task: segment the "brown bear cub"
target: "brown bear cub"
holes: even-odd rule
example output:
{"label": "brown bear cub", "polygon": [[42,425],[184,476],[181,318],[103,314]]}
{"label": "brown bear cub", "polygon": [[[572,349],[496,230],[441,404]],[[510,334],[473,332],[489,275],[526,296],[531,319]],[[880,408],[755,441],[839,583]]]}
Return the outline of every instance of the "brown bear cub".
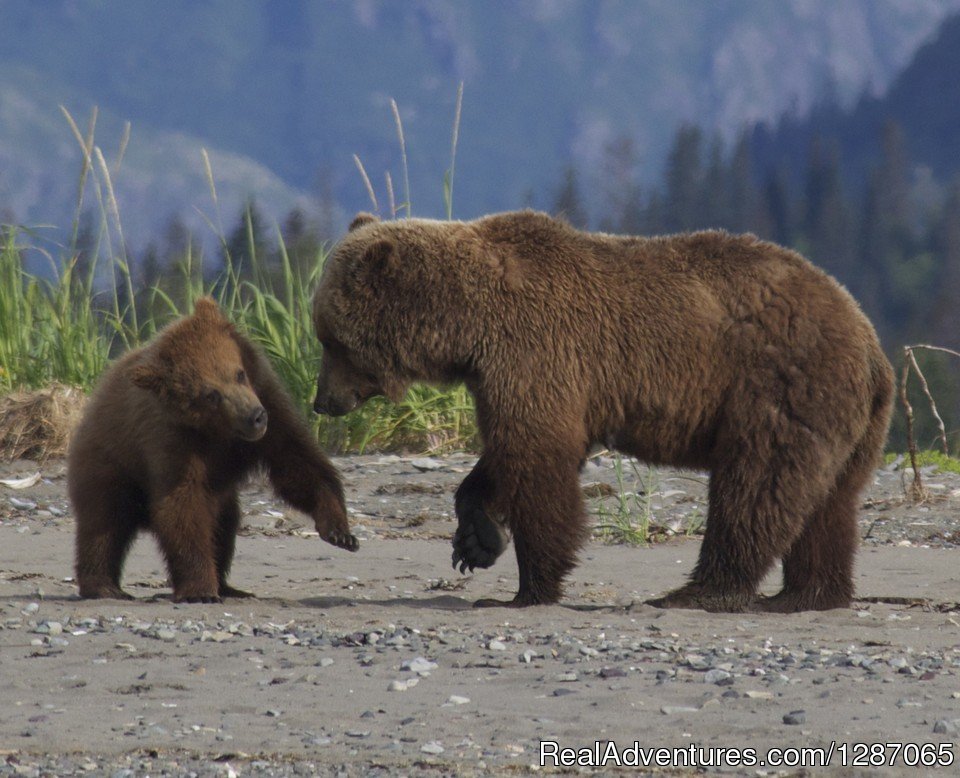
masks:
{"label": "brown bear cub", "polygon": [[[419,220],[384,222],[360,214],[327,263],[314,298],[314,322],[324,349],[315,410],[343,414],[376,393],[398,400],[412,381],[465,382],[475,398],[483,455],[457,492],[453,562],[463,568],[489,567],[503,551],[509,534],[513,537],[521,580],[512,606],[555,603],[588,533],[577,472],[592,446],[598,443],[654,464],[710,470],[709,509],[700,557],[689,581],[653,604],[720,611],[829,609],[849,605],[853,595],[852,567],[856,547],[858,494],[870,478],[885,439],[892,401],[892,371],[871,325],[845,290],[798,254],[751,236],[712,231],[664,237],[623,237],[582,232],[545,215],[527,211],[495,215],[466,223]],[[783,590],[771,599],[758,596],[757,587],[778,558],[783,560]]]}
{"label": "brown bear cub", "polygon": [[321,539],[353,552],[359,545],[349,529],[340,479],[281,385],[264,355],[233,327],[210,298],[198,299],[194,314],[169,325],[148,344],[123,356],[104,374],[73,437],[68,457],[68,485],[77,520],[76,573],[81,598],[131,598],[119,585],[125,557],[138,531],[145,528],[156,536],[172,581],[174,602],[219,602],[225,597],[252,596],[227,584],[239,524],[238,485],[255,467],[264,466],[278,494],[296,508],[311,515]]}

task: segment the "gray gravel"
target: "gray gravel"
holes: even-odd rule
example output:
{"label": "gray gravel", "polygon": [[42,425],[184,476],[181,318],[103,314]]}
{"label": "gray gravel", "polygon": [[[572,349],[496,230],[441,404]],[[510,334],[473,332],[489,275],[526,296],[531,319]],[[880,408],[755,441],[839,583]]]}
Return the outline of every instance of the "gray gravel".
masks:
{"label": "gray gravel", "polygon": [[[476,597],[512,594],[517,576],[511,553],[490,570],[464,577],[449,569],[453,490],[473,463],[471,456],[340,458],[361,550],[353,556],[321,544],[303,518],[276,502],[262,481],[247,489],[233,583],[261,596],[217,605],[172,605],[161,560],[146,538],[134,547],[125,580],[136,602],[79,601],[71,579],[72,523],[60,461],[41,467],[42,481],[24,490],[0,492],[0,775],[461,775],[536,771],[541,740],[557,740],[562,747],[584,747],[597,740],[670,747],[691,745],[757,747],[888,741],[956,744],[960,719],[960,594],[955,553],[960,512],[960,476],[926,472],[931,500],[917,505],[904,498],[902,471],[882,469],[864,500],[856,608],[790,616],[659,611],[641,601],[679,584],[695,560],[705,507],[705,476],[625,467],[619,476],[608,456],[589,461],[582,478],[591,511],[602,522],[618,509],[621,488],[658,543],[644,549],[612,544],[603,533],[584,551],[563,605],[522,611],[472,609]],[[33,462],[0,467],[0,477],[22,476],[38,469]]]}

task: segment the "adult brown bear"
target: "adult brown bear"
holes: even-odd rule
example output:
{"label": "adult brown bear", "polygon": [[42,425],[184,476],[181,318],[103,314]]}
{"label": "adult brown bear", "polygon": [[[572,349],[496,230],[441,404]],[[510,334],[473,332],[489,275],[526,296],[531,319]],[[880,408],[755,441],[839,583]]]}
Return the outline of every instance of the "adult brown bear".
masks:
{"label": "adult brown bear", "polygon": [[[512,532],[519,566],[519,591],[509,605],[554,603],[588,533],[577,472],[592,444],[600,443],[651,463],[710,470],[709,511],[699,560],[688,583],[653,604],[721,611],[826,609],[848,605],[853,595],[852,567],[857,541],[857,495],[870,477],[886,435],[892,398],[892,371],[871,325],[844,289],[796,253],[754,237],[714,231],[653,238],[584,233],[543,214],[527,211],[494,215],[467,223],[418,220],[383,222],[362,213],[329,259],[315,295],[314,321],[324,351],[315,409],[342,415],[376,393],[398,400],[412,381],[465,382],[475,397],[484,452],[456,495],[455,565],[472,568],[492,565]],[[783,559],[784,589],[772,598],[757,597],[757,587],[776,559]]]}
{"label": "adult brown bear", "polygon": [[311,515],[322,539],[348,550],[357,550],[358,542],[349,530],[340,478],[314,439],[261,352],[232,326],[211,299],[198,299],[194,314],[170,325],[144,347],[127,353],[104,374],[72,439],[68,462],[68,488],[76,515],[76,574],[81,598],[130,597],[119,585],[125,557],[138,530],[149,529],[157,538],[172,580],[174,601],[216,602],[227,596],[251,596],[227,583],[240,517],[237,492],[241,480],[257,466],[264,466],[278,494],[293,506]]}

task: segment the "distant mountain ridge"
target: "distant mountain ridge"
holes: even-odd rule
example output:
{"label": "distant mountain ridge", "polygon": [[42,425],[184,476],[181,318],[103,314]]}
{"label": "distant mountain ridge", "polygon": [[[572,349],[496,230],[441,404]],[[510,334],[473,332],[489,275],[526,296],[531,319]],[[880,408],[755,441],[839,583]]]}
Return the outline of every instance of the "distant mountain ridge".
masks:
{"label": "distant mountain ridge", "polygon": [[927,175],[944,185],[960,173],[960,21],[958,14],[945,20],[935,36],[918,50],[911,62],[893,81],[885,95],[865,96],[850,108],[831,102],[821,103],[808,115],[788,115],[753,130],[752,146],[758,169],[786,168],[799,181],[815,143],[825,146],[835,155],[848,187],[861,190],[877,161],[884,125],[893,121],[902,131],[906,153],[915,171],[925,169]]}
{"label": "distant mountain ridge", "polygon": [[442,214],[441,180],[450,162],[450,136],[457,82],[466,83],[454,198],[454,215],[469,217],[530,202],[544,208],[568,163],[582,171],[588,201],[605,144],[620,136],[632,137],[641,151],[639,176],[648,181],[658,176],[674,129],[685,120],[732,134],[753,120],[772,119],[793,103],[801,114],[830,83],[847,105],[868,85],[882,92],[960,0],[795,0],[724,3],[579,0],[512,3],[359,0],[351,2],[220,0],[126,0],[122,2],[0,0],[0,206],[19,221],[58,222],[74,203],[79,151],[56,107],[64,102],[78,119],[100,105],[104,146],[118,144],[123,120],[132,121],[132,138],[116,184],[128,240],[139,245],[176,210],[192,215],[209,203],[199,149],[210,148],[223,196],[223,217],[232,221],[242,199],[252,193],[274,219],[296,203],[312,203],[322,185],[330,187],[344,214],[370,206],[351,156],[361,157],[384,206],[386,170],[399,188],[401,159],[389,100],[399,104],[409,159],[413,213],[429,216]]}

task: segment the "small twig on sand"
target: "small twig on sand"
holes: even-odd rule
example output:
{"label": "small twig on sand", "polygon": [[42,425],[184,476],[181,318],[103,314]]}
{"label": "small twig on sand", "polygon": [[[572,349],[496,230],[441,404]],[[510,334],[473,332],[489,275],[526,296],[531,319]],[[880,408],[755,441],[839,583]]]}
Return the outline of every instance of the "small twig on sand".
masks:
{"label": "small twig on sand", "polygon": [[918,455],[914,434],[914,415],[912,406],[909,401],[907,391],[907,383],[911,365],[915,365],[910,347],[904,347],[904,362],[902,370],[899,391],[900,399],[905,411],[908,452],[914,473],[914,478],[910,490],[910,496],[917,501],[923,501],[926,497],[926,491],[922,483],[919,466],[917,459]]}
{"label": "small twig on sand", "polygon": [[938,436],[944,455],[949,455],[949,449],[945,426],[925,378],[916,360],[914,353],[914,349],[923,349],[945,353],[960,357],[960,352],[946,348],[924,344],[904,346],[904,363],[901,375],[899,391],[900,400],[905,410],[908,451],[914,474],[913,482],[910,488],[910,496],[917,501],[927,500],[928,494],[922,483],[917,459],[918,453],[914,435],[914,413],[907,394],[907,382],[911,369],[916,373],[922,389],[930,404],[931,411],[936,421],[939,432]]}

